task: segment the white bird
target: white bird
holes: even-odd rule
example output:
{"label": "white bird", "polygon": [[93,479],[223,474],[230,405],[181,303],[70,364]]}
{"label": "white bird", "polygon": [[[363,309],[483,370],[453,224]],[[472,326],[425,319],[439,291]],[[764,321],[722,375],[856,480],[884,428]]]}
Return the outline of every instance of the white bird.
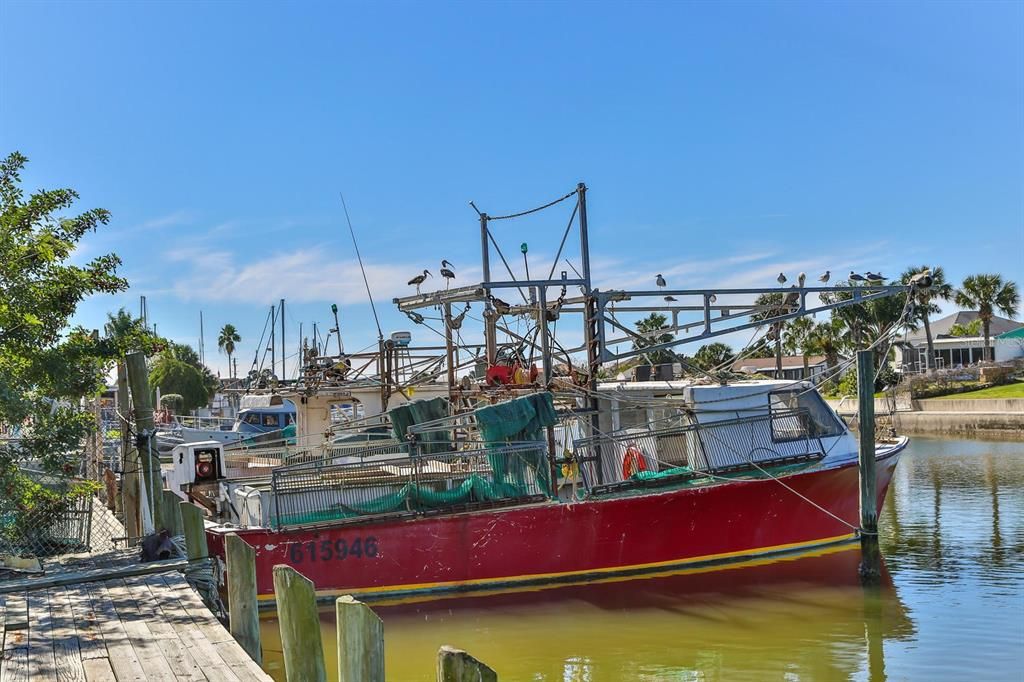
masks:
{"label": "white bird", "polygon": [[818,280],[823,283],[827,284],[830,278],[830,271],[826,270],[824,274],[819,277]]}
{"label": "white bird", "polygon": [[930,268],[925,268],[924,270],[910,277],[909,284],[915,286],[920,284],[927,279],[930,279],[932,275],[932,272]]}
{"label": "white bird", "polygon": [[798,287],[803,288],[806,280],[806,273],[802,272],[798,274]]}
{"label": "white bird", "polygon": [[656,284],[658,287],[664,289],[667,285],[667,283],[663,276],[660,273],[656,275]]}
{"label": "white bird", "polygon": [[777,278],[777,282],[778,282],[780,286],[785,284],[787,280],[786,276],[782,273],[780,272],[779,276]]}
{"label": "white bird", "polygon": [[850,271],[849,280],[852,282],[860,282],[867,281],[865,277],[854,272],[854,271]]}
{"label": "white bird", "polygon": [[414,277],[408,281],[408,285],[416,287],[417,294],[421,293],[420,292],[420,287],[428,276],[431,276],[428,270],[425,269],[422,274],[418,275]]}

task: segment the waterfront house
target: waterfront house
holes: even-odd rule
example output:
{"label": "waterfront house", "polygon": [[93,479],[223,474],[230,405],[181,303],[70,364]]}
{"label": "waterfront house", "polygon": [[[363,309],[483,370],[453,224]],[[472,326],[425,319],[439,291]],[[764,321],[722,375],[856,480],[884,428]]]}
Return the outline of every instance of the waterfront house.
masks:
{"label": "waterfront house", "polygon": [[[804,357],[799,355],[782,357],[782,370],[781,374],[776,371],[776,357],[762,358],[745,358],[735,361],[732,366],[733,372],[748,374],[758,374],[772,378],[792,380],[804,378]],[[827,370],[826,360],[825,356],[819,355],[807,356],[808,378],[817,383]]]}
{"label": "waterfront house", "polygon": [[[971,335],[953,335],[954,325],[961,329],[966,328],[978,319],[978,311],[960,311],[930,323],[935,353],[934,368],[943,369],[965,367],[976,364],[982,360],[985,345],[981,330]],[[916,331],[910,332],[904,340],[896,344],[896,367],[899,371],[908,372],[922,371],[926,365],[927,342],[923,326]],[[998,343],[996,338],[1024,327],[1022,323],[994,315],[990,324],[990,346],[995,348],[994,358],[997,362],[1009,359],[1001,356],[1013,351],[1013,345]],[[1024,354],[1018,346],[1018,355]]]}

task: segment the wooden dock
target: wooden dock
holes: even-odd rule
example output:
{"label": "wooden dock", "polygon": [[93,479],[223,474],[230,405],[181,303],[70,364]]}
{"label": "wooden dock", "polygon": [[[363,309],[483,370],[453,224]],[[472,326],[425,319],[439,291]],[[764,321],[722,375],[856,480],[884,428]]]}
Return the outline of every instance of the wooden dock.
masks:
{"label": "wooden dock", "polygon": [[0,585],[0,630],[2,653],[0,660],[0,682],[22,682],[52,680],[63,682],[94,681],[113,682],[178,681],[241,682],[247,680],[271,680],[209,611],[178,570],[157,566],[165,572],[117,576],[118,569],[108,570],[105,576],[80,572],[81,580],[74,580],[73,572],[59,573],[48,580],[36,579]]}

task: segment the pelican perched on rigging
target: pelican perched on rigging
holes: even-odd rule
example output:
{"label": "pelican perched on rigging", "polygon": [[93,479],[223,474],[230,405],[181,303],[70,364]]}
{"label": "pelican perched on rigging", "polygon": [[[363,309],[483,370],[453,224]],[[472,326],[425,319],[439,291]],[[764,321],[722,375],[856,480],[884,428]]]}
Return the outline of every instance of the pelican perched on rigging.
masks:
{"label": "pelican perched on rigging", "polygon": [[798,276],[798,287],[803,288],[805,284],[806,278],[806,273],[802,272],[800,272]]}
{"label": "pelican perched on rigging", "polygon": [[420,287],[428,276],[432,276],[431,275],[428,269],[424,269],[422,274],[418,275],[414,277],[408,281],[408,285],[416,287],[416,293],[419,294],[420,292]]}

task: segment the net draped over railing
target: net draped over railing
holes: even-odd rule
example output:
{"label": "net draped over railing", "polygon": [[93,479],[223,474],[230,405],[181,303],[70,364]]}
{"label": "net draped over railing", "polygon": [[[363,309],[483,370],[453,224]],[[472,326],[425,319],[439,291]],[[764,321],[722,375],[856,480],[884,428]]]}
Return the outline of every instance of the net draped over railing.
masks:
{"label": "net draped over railing", "polygon": [[418,454],[414,443],[401,445],[410,454],[394,457],[394,446],[366,449],[351,463],[334,463],[324,460],[281,467],[273,472],[272,483],[273,496],[272,525],[277,528],[357,517],[396,513],[428,513],[465,507],[543,499],[544,489],[529,462],[543,443],[510,443],[495,447],[464,445],[434,441],[431,447],[448,446],[448,451]]}

